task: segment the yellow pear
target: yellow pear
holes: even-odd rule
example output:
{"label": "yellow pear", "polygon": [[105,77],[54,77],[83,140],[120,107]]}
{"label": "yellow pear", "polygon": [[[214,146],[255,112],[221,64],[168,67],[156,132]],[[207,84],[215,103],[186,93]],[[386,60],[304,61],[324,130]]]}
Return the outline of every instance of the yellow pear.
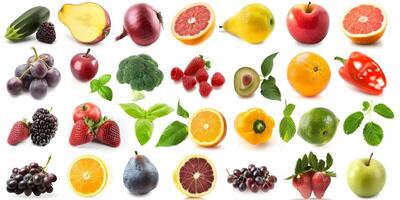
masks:
{"label": "yellow pear", "polygon": [[235,15],[226,20],[223,25],[224,30],[250,43],[254,44],[258,44],[264,41],[270,35],[274,28],[275,22],[274,17],[271,11],[265,6],[261,4],[257,3],[253,3],[248,5],[244,7]]}

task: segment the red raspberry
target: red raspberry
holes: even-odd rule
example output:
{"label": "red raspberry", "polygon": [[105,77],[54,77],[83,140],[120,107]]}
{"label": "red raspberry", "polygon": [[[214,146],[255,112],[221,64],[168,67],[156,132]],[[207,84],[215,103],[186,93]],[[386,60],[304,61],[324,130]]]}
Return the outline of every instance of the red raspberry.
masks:
{"label": "red raspberry", "polygon": [[183,76],[184,75],[182,70],[180,68],[176,67],[175,67],[173,68],[172,69],[170,75],[172,80],[177,81],[179,81]]}
{"label": "red raspberry", "polygon": [[205,68],[203,68],[199,69],[196,73],[196,79],[198,83],[200,83],[208,80],[209,76],[208,73]]}
{"label": "red raspberry", "polygon": [[203,97],[208,97],[212,90],[212,88],[210,84],[208,82],[204,81],[205,82],[202,82],[198,85],[200,85],[199,88],[200,95]]}
{"label": "red raspberry", "polygon": [[197,82],[196,81],[194,77],[190,76],[184,75],[182,79],[183,86],[187,91],[192,90],[195,86]]}
{"label": "red raspberry", "polygon": [[211,81],[212,86],[216,87],[220,87],[221,86],[225,83],[225,79],[223,75],[219,72],[217,72],[212,76]]}

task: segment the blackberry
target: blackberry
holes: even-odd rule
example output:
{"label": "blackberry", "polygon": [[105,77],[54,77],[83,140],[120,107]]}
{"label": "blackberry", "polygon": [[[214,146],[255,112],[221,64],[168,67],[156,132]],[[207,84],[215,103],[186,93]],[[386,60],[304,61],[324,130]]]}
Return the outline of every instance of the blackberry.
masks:
{"label": "blackberry", "polygon": [[41,146],[45,146],[50,143],[50,140],[55,136],[58,126],[58,121],[56,117],[52,114],[51,114],[49,110],[43,108],[39,108],[34,114],[32,117],[33,122],[29,124],[32,142],[36,145]]}
{"label": "blackberry", "polygon": [[55,41],[56,37],[56,34],[55,29],[53,24],[49,22],[43,22],[39,27],[37,32],[36,33],[36,37],[40,42],[49,43],[47,44],[51,44]]}

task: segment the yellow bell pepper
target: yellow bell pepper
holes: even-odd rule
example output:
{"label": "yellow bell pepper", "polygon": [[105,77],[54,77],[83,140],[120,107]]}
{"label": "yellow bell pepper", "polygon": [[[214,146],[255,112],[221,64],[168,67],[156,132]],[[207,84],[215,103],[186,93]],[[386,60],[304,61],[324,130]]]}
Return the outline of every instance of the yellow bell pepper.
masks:
{"label": "yellow bell pepper", "polygon": [[273,129],[275,125],[274,119],[270,116],[265,113],[265,111],[259,108],[252,108],[247,111],[239,114],[235,120],[235,128],[237,132],[241,137],[247,141],[252,144],[259,144],[266,143],[271,137]]}

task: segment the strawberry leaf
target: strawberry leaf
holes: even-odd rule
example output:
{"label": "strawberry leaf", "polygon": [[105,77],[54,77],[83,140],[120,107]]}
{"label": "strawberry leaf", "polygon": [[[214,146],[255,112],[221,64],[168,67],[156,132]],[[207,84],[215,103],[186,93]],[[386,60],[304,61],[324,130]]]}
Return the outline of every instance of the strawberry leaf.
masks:
{"label": "strawberry leaf", "polygon": [[328,153],[326,156],[326,165],[324,169],[324,171],[328,170],[333,164],[333,160],[332,156]]}
{"label": "strawberry leaf", "polygon": [[316,156],[311,152],[309,154],[309,162],[312,169],[317,169],[318,167],[318,160]]}
{"label": "strawberry leaf", "polygon": [[295,172],[296,175],[301,173],[303,171],[302,168],[303,164],[302,166],[302,160],[299,158],[296,163]]}
{"label": "strawberry leaf", "polygon": [[308,159],[307,154],[305,154],[302,159],[302,172],[306,170],[309,164],[309,163]]}
{"label": "strawberry leaf", "polygon": [[323,171],[323,170],[325,167],[325,161],[321,159],[320,161],[319,159],[318,167],[318,171]]}
{"label": "strawberry leaf", "polygon": [[330,171],[326,171],[328,172],[324,172],[330,177],[336,177],[337,176],[336,173]]}

